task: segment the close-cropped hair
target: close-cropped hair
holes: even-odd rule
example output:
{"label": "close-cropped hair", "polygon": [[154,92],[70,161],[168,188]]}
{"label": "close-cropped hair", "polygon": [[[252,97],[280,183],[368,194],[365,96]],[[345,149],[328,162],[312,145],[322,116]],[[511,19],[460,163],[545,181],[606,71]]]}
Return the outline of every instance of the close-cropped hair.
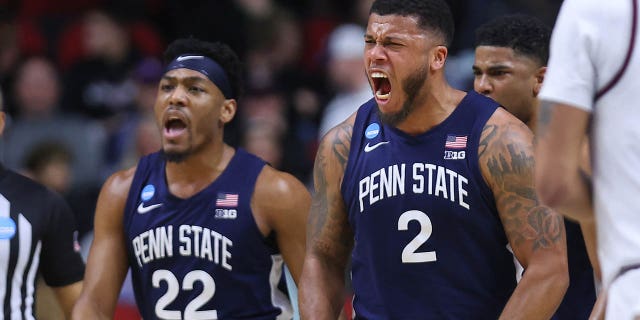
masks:
{"label": "close-cropped hair", "polygon": [[549,45],[551,34],[551,28],[535,17],[521,14],[503,16],[495,19],[483,25],[476,30],[476,36],[475,47],[482,46],[489,46],[504,47],[513,49],[515,53],[524,55],[534,59],[542,66],[546,66],[549,58]]}
{"label": "close-cropped hair", "polygon": [[418,18],[418,24],[422,29],[432,31],[442,36],[444,42],[443,45],[448,46],[452,43],[454,34],[454,20],[449,5],[443,0],[375,0],[371,7],[370,14],[387,15],[398,15],[407,17],[412,16]]}
{"label": "close-cropped hair", "polygon": [[237,98],[243,94],[242,71],[242,65],[236,53],[226,44],[219,42],[207,42],[191,37],[189,38],[181,38],[174,41],[170,44],[163,54],[163,58],[165,65],[169,63],[182,54],[197,54],[205,56],[215,61],[224,71],[232,90]]}

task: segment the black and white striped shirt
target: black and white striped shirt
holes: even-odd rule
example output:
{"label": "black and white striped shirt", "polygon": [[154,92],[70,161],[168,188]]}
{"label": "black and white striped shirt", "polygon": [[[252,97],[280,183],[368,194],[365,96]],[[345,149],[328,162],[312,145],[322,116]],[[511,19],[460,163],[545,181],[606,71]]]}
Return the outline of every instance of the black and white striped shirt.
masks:
{"label": "black and white striped shirt", "polygon": [[73,215],[67,204],[60,196],[31,180],[5,168],[0,165],[0,319],[34,319],[35,307],[35,282],[39,271],[47,284],[54,287],[72,284],[83,279],[84,263],[78,252],[76,225]]}

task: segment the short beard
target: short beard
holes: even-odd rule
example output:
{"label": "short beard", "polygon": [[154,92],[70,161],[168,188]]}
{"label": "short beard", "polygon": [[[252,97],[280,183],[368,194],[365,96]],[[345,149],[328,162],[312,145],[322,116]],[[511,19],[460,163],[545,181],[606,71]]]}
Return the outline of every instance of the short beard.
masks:
{"label": "short beard", "polygon": [[414,103],[416,97],[423,86],[427,78],[427,74],[428,70],[427,66],[423,66],[422,68],[407,77],[402,83],[402,88],[408,98],[403,104],[400,111],[390,114],[385,114],[381,112],[378,106],[378,115],[382,122],[389,125],[396,126],[407,118],[416,107]]}
{"label": "short beard", "polygon": [[192,153],[188,151],[186,152],[173,152],[167,153],[166,151],[162,150],[161,149],[161,153],[164,159],[168,162],[170,162],[178,164],[186,160],[188,158],[187,157]]}

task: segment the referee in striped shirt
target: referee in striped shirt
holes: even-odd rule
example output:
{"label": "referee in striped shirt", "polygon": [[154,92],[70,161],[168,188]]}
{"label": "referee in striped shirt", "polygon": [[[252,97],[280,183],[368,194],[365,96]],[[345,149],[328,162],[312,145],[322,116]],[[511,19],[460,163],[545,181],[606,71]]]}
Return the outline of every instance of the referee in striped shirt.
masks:
{"label": "referee in striped shirt", "polygon": [[[38,272],[42,275],[46,284],[52,287],[65,314],[69,319],[73,305],[81,292],[84,269],[84,263],[79,252],[75,219],[69,207],[62,197],[43,186],[13,171],[6,169],[0,162],[0,319],[35,319],[35,291]],[[2,99],[0,94],[0,136],[5,125],[5,114],[2,110]]]}

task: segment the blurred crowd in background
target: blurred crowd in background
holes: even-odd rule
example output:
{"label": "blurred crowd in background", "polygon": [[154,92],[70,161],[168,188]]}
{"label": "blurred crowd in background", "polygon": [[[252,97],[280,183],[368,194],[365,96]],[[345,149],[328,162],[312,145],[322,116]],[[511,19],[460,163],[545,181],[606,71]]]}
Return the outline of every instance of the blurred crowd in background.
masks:
{"label": "blurred crowd in background", "polygon": [[[161,55],[167,44],[176,38],[192,35],[205,40],[226,42],[237,52],[244,64],[246,90],[239,102],[239,113],[225,132],[227,142],[258,154],[277,168],[289,172],[308,184],[318,141],[327,130],[344,119],[371,95],[362,64],[363,36],[371,0],[187,0],[0,0],[0,87],[6,99],[6,109],[9,119],[0,151],[5,164],[32,177],[64,195],[76,213],[82,234],[92,229],[93,211],[98,191],[105,178],[116,170],[134,165],[140,156],[159,149],[159,136],[152,110],[158,81],[163,73]],[[454,86],[464,90],[472,90],[473,41],[475,28],[496,16],[515,12],[532,14],[552,26],[562,0],[449,0],[456,22],[456,36],[448,57],[447,75]]]}

